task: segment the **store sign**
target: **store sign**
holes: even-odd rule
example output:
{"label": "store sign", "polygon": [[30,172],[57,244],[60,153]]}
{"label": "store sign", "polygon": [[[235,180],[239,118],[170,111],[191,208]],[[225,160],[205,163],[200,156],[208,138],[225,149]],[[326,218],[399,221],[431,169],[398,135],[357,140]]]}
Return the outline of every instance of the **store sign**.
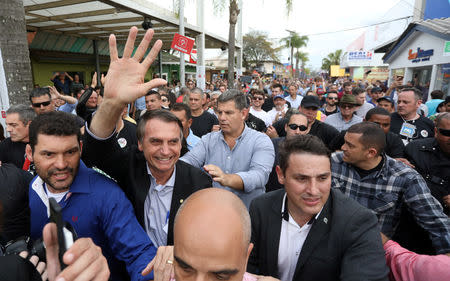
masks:
{"label": "store sign", "polygon": [[359,60],[372,60],[373,54],[372,52],[368,51],[353,51],[348,53],[348,61]]}
{"label": "store sign", "polygon": [[191,52],[194,44],[194,40],[188,37],[175,33],[171,46],[172,49],[176,50],[189,55]]}
{"label": "store sign", "polygon": [[443,55],[446,56],[450,56],[450,41],[446,41],[444,45],[444,51]]}
{"label": "store sign", "polygon": [[410,60],[414,63],[424,61],[429,61],[434,52],[434,49],[425,50],[418,48],[417,47],[417,52],[413,53],[413,49],[409,49],[408,56],[408,60]]}

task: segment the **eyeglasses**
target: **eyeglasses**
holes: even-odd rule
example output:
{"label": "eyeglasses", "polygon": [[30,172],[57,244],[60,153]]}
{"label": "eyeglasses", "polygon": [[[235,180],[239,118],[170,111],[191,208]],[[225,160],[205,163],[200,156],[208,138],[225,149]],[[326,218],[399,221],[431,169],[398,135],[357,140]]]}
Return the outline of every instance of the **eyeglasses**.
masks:
{"label": "eyeglasses", "polygon": [[253,100],[262,100],[265,98],[259,97],[253,97]]}
{"label": "eyeglasses", "polygon": [[342,108],[345,109],[350,109],[354,107],[354,105],[350,104],[344,104],[339,106]]}
{"label": "eyeglasses", "polygon": [[32,106],[36,108],[40,108],[42,106],[46,107],[46,106],[50,105],[51,101],[45,101],[47,102],[36,103],[32,103]]}
{"label": "eyeglasses", "polygon": [[448,129],[438,128],[439,133],[445,136],[450,137],[450,129]]}
{"label": "eyeglasses", "polygon": [[288,124],[289,128],[292,130],[297,130],[297,127],[301,132],[302,130],[302,132],[307,130],[307,126],[303,125],[292,124]]}

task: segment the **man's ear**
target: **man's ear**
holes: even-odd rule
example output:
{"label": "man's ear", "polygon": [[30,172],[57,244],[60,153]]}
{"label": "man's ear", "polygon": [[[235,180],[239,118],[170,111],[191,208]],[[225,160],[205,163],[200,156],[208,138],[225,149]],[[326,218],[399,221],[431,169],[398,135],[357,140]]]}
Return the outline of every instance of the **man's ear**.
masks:
{"label": "man's ear", "polygon": [[248,108],[244,108],[243,110],[242,108],[242,112],[243,120],[246,120],[249,113],[249,109]]}
{"label": "man's ear", "polygon": [[140,141],[138,139],[138,147],[139,151],[143,151],[143,147]]}
{"label": "man's ear", "polygon": [[79,143],[80,149],[80,155],[82,153],[83,143],[80,139]]}
{"label": "man's ear", "polygon": [[282,184],[284,184],[285,179],[284,174],[279,165],[276,166],[276,171],[279,183]]}
{"label": "man's ear", "polygon": [[27,159],[31,162],[33,162],[33,155],[31,147],[28,143],[26,146],[26,153]]}

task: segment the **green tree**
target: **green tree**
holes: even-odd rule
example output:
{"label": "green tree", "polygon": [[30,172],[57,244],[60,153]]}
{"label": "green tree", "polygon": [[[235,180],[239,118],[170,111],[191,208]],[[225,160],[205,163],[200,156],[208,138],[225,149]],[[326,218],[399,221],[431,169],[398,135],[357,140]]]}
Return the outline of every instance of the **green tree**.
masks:
{"label": "green tree", "polygon": [[291,64],[291,68],[292,74],[294,69],[293,63],[294,53],[294,49],[298,50],[302,47],[306,46],[309,39],[307,36],[301,36],[299,35],[295,32],[290,32],[290,36],[281,39],[281,41],[284,45],[286,48],[290,49],[291,53],[290,58]]}
{"label": "green tree", "polygon": [[250,63],[255,64],[258,66],[264,61],[269,60],[279,61],[277,54],[280,48],[273,48],[271,42],[267,40],[267,33],[259,31],[252,31],[243,36],[243,62],[245,67],[249,69]]}
{"label": "green tree", "polygon": [[328,71],[330,71],[330,66],[333,65],[339,65],[342,54],[342,49],[339,49],[332,53],[329,53],[326,57],[322,59],[322,64],[321,69]]}
{"label": "green tree", "polygon": [[296,58],[296,65],[295,69],[297,70],[297,77],[299,77],[300,72],[298,71],[299,67],[299,61],[301,61],[301,66],[303,73],[305,70],[305,65],[308,60],[309,62],[308,53],[297,50],[297,51],[294,55],[295,60]]}

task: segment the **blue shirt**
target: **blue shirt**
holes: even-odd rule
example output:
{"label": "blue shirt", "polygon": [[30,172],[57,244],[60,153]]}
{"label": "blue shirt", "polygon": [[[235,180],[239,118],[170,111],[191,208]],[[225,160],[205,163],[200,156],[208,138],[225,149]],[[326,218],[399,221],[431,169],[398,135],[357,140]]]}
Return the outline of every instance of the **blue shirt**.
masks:
{"label": "blue shirt", "polygon": [[438,105],[443,102],[445,101],[441,99],[433,99],[431,100],[426,102],[425,105],[426,105],[428,109],[428,113],[427,117],[428,117],[436,113]]}
{"label": "blue shirt", "polygon": [[136,109],[140,110],[144,110],[146,109],[145,96],[139,98],[135,101],[135,105]]}
{"label": "blue shirt", "polygon": [[[79,170],[67,194],[60,202],[62,209],[63,220],[71,224],[79,237],[90,237],[101,249],[108,262],[112,280],[121,280],[116,270],[121,267],[119,260],[124,261],[131,280],[153,279],[153,274],[142,277],[141,272],[156,254],[156,249],[145,232],[139,224],[136,218],[131,204],[116,183],[102,175],[88,168],[80,161]],[[31,238],[36,239],[42,237],[42,230],[49,219],[48,197],[44,187],[43,180],[37,175],[30,184],[29,195],[29,200],[31,216]]]}
{"label": "blue shirt", "polygon": [[187,138],[186,137],[187,147],[190,152],[200,140],[200,138],[193,133],[191,129],[189,129],[189,134]]}
{"label": "blue shirt", "polygon": [[339,132],[345,130],[346,130],[353,125],[359,123],[363,121],[363,118],[359,117],[355,113],[349,121],[345,121],[342,117],[342,113],[335,113],[330,115],[326,118],[324,123],[328,124],[332,126],[338,130]]}
{"label": "blue shirt", "polygon": [[236,190],[213,181],[213,186],[223,188],[229,190],[239,196],[244,203],[248,208],[252,200],[256,197],[265,192],[265,187],[274,162],[274,148],[270,138],[266,135],[245,126],[243,132],[236,140],[235,146],[231,150],[225,140],[222,131],[209,133],[203,136],[197,145],[180,159],[196,167],[202,168],[205,164],[213,164],[221,168],[224,173],[229,174],[236,174],[240,176],[244,184],[244,191]]}
{"label": "blue shirt", "polygon": [[54,84],[54,86],[62,90],[64,94],[69,95],[70,93],[70,88],[71,80],[67,77],[66,76],[63,84],[57,76],[55,79],[51,80]]}

